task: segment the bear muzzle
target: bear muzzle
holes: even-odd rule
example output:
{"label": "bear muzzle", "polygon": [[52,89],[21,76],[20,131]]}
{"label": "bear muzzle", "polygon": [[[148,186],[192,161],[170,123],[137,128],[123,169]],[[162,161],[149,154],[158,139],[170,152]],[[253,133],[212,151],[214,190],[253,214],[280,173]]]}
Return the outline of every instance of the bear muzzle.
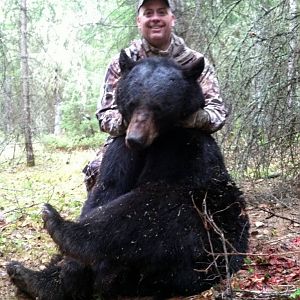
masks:
{"label": "bear muzzle", "polygon": [[133,113],[126,132],[126,137],[125,141],[128,148],[132,149],[141,150],[151,145],[156,137],[158,136],[158,129],[154,118],[154,114],[146,108],[137,108]]}

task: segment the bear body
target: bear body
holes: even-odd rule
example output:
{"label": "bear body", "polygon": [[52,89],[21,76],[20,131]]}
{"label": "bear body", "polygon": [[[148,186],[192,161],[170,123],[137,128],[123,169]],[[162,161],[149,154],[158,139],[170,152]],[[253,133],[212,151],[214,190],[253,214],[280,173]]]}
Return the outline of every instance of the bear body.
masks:
{"label": "bear body", "polygon": [[159,58],[151,58],[134,63],[121,51],[120,60],[122,77],[117,90],[117,100],[119,109],[128,124],[127,135],[115,138],[104,155],[99,177],[84,206],[78,222],[65,221],[51,205],[45,205],[43,212],[45,227],[64,255],[63,261],[51,263],[45,271],[37,272],[27,269],[18,263],[13,263],[7,268],[11,278],[18,287],[32,296],[41,299],[91,299],[97,292],[105,298],[115,298],[119,296],[151,296],[162,299],[173,296],[193,295],[209,288],[226,276],[226,272],[233,273],[241,268],[243,258],[241,254],[247,251],[249,226],[243,195],[231,179],[225,167],[221,153],[213,137],[197,129],[187,129],[179,126],[180,122],[204,105],[204,98],[196,80],[202,72],[204,61],[200,60],[190,67],[183,69],[170,60]]}

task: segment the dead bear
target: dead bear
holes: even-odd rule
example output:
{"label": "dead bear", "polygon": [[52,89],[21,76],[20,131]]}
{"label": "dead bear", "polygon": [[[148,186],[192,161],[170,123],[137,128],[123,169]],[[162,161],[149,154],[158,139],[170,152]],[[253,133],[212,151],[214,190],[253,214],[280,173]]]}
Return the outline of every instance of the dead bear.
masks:
{"label": "dead bear", "polygon": [[[249,226],[243,195],[229,176],[219,149],[212,136],[197,129],[187,129],[179,126],[181,120],[204,105],[204,99],[200,88],[196,81],[205,67],[203,59],[184,69],[167,58],[149,58],[135,63],[122,51],[120,55],[122,78],[118,85],[117,94],[118,107],[128,124],[127,136],[119,137],[107,149],[96,186],[90,194],[78,222],[65,221],[51,205],[46,204],[42,210],[45,227],[65,257],[52,261],[45,270],[40,272],[29,270],[17,262],[10,263],[7,268],[8,273],[18,288],[39,299],[91,299],[98,294],[105,299],[114,299],[120,296],[138,297],[147,296],[162,300],[172,296],[187,296],[197,294],[209,288],[225,277],[227,272],[233,273],[240,269],[248,244]],[[123,177],[122,169],[130,165],[131,170],[130,176]]]}

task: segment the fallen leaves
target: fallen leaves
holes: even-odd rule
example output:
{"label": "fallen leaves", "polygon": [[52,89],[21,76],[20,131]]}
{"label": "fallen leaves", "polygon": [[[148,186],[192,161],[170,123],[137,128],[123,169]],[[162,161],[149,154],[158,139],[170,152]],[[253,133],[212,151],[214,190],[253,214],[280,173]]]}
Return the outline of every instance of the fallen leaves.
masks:
{"label": "fallen leaves", "polygon": [[[249,254],[245,260],[244,268],[237,273],[233,278],[232,283],[233,287],[238,294],[238,299],[292,299],[288,297],[296,292],[300,284],[300,232],[297,231],[297,226],[289,219],[289,215],[283,219],[273,218],[269,218],[270,214],[258,208],[252,210],[249,217],[256,220],[252,222],[251,239]],[[268,210],[275,209],[269,205]],[[297,295],[294,299],[300,299]],[[288,210],[284,213],[287,214]]]}

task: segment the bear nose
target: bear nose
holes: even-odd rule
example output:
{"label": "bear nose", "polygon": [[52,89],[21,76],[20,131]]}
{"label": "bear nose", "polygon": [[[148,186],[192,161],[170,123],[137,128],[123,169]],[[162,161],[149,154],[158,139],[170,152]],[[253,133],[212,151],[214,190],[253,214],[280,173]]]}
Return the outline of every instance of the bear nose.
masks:
{"label": "bear nose", "polygon": [[146,142],[144,137],[140,136],[132,135],[130,135],[126,137],[126,143],[127,147],[128,147],[132,149],[141,150],[145,148],[146,146]]}

